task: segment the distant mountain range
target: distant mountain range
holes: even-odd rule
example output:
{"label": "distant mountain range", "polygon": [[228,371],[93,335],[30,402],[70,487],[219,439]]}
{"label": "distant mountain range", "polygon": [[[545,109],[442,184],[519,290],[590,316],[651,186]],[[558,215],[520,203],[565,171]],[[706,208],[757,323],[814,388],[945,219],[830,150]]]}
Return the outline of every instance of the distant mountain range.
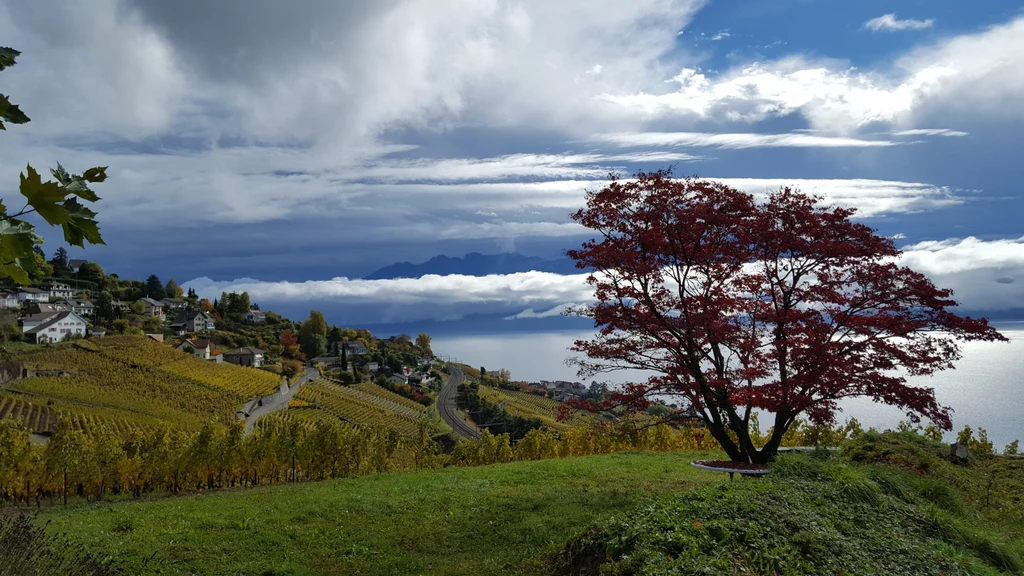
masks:
{"label": "distant mountain range", "polygon": [[427,274],[446,275],[456,274],[474,276],[484,276],[492,274],[510,274],[519,272],[538,271],[566,274],[578,274],[584,272],[576,268],[574,261],[568,257],[548,259],[515,253],[505,253],[489,255],[474,252],[461,257],[451,257],[443,255],[436,256],[425,262],[417,264],[406,262],[395,263],[384,267],[366,276],[368,280],[403,278],[417,278]]}

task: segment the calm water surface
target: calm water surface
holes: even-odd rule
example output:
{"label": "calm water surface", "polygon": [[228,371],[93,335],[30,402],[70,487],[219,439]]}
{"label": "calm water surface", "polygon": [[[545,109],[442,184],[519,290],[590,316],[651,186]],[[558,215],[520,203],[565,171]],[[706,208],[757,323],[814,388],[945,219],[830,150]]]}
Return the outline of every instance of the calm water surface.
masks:
{"label": "calm water surface", "polygon": [[[1024,440],[1024,322],[995,325],[1011,341],[1007,343],[967,343],[956,370],[942,372],[934,376],[911,378],[912,384],[934,387],[939,402],[954,409],[953,420],[955,431],[966,425],[985,428],[998,450],[1014,439]],[[483,366],[489,370],[508,369],[516,380],[579,380],[573,368],[565,365],[565,359],[573,354],[567,350],[575,339],[590,337],[590,332],[558,332],[552,333],[469,336],[465,337],[435,337],[432,346],[436,354],[454,356],[460,361],[476,367]],[[864,399],[852,399],[842,402],[843,412],[838,418],[856,417],[866,428],[872,426],[882,429],[895,426],[905,417],[899,410]],[[611,382],[638,381],[644,378],[640,372],[621,372],[597,377]]]}

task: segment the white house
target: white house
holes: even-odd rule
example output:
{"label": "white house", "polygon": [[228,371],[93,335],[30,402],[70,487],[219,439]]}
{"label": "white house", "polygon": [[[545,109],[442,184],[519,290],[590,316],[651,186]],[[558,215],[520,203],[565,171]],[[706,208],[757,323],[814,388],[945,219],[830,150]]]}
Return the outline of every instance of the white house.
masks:
{"label": "white house", "polygon": [[77,259],[73,259],[68,261],[68,267],[73,274],[77,274],[82,266],[88,263],[88,260]]}
{"label": "white house", "polygon": [[64,283],[51,281],[44,284],[40,287],[44,290],[49,292],[49,298],[54,300],[69,299],[73,297],[73,290],[69,285]]}
{"label": "white house", "polygon": [[206,313],[198,310],[186,310],[179,313],[171,323],[171,329],[180,335],[183,335],[187,332],[197,332],[214,330],[216,326],[213,317]]}
{"label": "white house", "polygon": [[49,292],[37,288],[27,287],[23,287],[18,290],[17,296],[19,301],[24,302],[48,302],[50,297]]}
{"label": "white house", "polygon": [[143,303],[145,307],[143,315],[149,317],[158,317],[162,319],[165,318],[165,311],[166,307],[164,303],[146,297],[139,299]]}
{"label": "white house", "polygon": [[260,323],[266,323],[266,317],[265,313],[259,310],[251,309],[243,316],[244,321],[251,324]]}
{"label": "white house", "polygon": [[22,322],[23,334],[38,343],[60,342],[71,336],[86,336],[87,322],[81,317],[73,312],[66,311],[57,313],[39,314],[27,317]]}
{"label": "white house", "polygon": [[0,309],[17,309],[20,305],[17,293],[5,292],[0,292]]}
{"label": "white house", "polygon": [[179,350],[186,350],[191,348],[193,356],[208,360],[211,358],[211,341],[208,339],[183,339],[175,348]]}
{"label": "white house", "polygon": [[74,299],[69,300],[61,300],[54,303],[56,305],[64,310],[70,310],[81,316],[92,316],[95,308],[94,304],[88,300]]}

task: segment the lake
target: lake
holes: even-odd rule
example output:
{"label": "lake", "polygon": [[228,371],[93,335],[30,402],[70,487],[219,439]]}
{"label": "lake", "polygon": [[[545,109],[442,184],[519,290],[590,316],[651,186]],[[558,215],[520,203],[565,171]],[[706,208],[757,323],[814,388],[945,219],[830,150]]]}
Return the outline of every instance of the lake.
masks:
{"label": "lake", "polygon": [[[966,425],[985,428],[998,450],[1014,439],[1024,439],[1024,323],[995,323],[996,327],[1009,339],[1009,343],[968,343],[964,345],[962,359],[955,370],[941,372],[933,376],[911,378],[912,383],[935,388],[938,402],[953,408],[954,432]],[[572,354],[567,350],[575,339],[588,338],[592,332],[551,332],[530,334],[455,336],[438,336],[433,339],[432,347],[436,355],[449,355],[476,368],[482,366],[489,370],[508,369],[515,380],[578,380],[574,370],[564,363]],[[905,416],[897,409],[865,399],[848,399],[841,403],[843,411],[839,418],[855,417],[867,428],[872,426],[881,429],[895,427]],[[599,376],[595,379],[616,382],[644,379],[640,372],[622,372]],[[955,439],[955,433],[946,433],[946,440]]]}

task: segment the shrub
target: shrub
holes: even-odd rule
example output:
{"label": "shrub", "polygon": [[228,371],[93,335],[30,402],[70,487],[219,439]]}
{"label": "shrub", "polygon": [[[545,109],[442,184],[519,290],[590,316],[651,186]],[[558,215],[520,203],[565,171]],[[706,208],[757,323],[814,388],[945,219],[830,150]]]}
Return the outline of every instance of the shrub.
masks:
{"label": "shrub", "polygon": [[60,535],[48,533],[45,528],[36,525],[31,517],[24,515],[0,519],[0,576],[50,576],[56,574],[63,574],[79,576],[113,576],[121,573],[117,568],[98,556],[85,550],[82,546]]}

